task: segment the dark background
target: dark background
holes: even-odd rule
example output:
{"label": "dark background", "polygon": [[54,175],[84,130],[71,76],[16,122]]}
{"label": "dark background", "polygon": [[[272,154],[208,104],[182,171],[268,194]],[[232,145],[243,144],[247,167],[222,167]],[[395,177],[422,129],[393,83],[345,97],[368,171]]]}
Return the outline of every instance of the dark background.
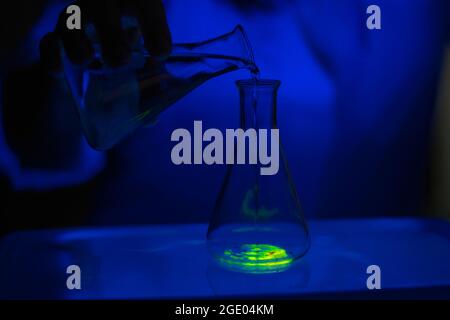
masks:
{"label": "dark background", "polygon": [[[230,31],[238,23],[245,27],[254,48],[255,56],[263,77],[282,80],[278,109],[280,134],[307,219],[382,216],[430,215],[449,216],[449,209],[438,195],[446,194],[445,184],[436,183],[445,175],[442,158],[447,146],[444,142],[431,154],[431,147],[436,140],[434,120],[437,116],[445,129],[446,123],[439,113],[437,98],[449,90],[439,85],[444,77],[445,46],[449,41],[449,0],[377,1],[382,11],[382,30],[370,31],[365,27],[367,5],[374,4],[363,0],[325,1],[296,1],[172,0],[165,3],[174,42],[199,41]],[[28,1],[8,2],[1,11],[1,27],[2,43],[0,67],[2,120],[0,128],[0,228],[5,232],[21,229],[84,225],[89,224],[99,225],[207,222],[225,172],[224,166],[174,166],[170,159],[172,131],[178,128],[192,128],[194,120],[203,120],[204,126],[222,129],[238,127],[239,103],[234,80],[249,77],[243,70],[210,81],[177,103],[160,117],[157,125],[139,130],[108,152],[101,153],[90,149],[82,138],[73,102],[40,70],[38,48],[41,37],[54,28],[59,13],[68,3],[64,1]]]}

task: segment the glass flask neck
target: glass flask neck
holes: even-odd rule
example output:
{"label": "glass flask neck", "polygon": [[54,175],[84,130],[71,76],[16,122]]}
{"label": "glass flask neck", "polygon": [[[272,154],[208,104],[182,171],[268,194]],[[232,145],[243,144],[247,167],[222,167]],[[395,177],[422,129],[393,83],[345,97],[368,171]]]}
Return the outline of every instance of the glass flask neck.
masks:
{"label": "glass flask neck", "polygon": [[277,128],[277,92],[281,82],[277,80],[269,80],[251,79],[249,80],[241,80],[236,82],[240,93],[240,112],[241,128],[246,129],[253,128],[257,130],[260,129],[266,129]]}

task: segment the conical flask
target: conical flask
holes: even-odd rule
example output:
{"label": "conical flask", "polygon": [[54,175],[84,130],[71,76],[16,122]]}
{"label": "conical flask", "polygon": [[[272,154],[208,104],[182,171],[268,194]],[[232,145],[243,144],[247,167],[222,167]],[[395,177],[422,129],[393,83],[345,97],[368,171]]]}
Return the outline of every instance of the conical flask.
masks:
{"label": "conical flask", "polygon": [[112,68],[107,65],[102,58],[100,46],[96,40],[95,32],[91,32],[91,39],[93,43],[95,54],[92,60],[82,65],[78,65],[71,62],[63,50],[63,61],[65,74],[68,84],[77,106],[83,130],[89,144],[95,149],[104,150],[112,147],[127,135],[138,128],[152,123],[162,111],[206,81],[212,78],[228,72],[245,68],[256,74],[257,68],[254,62],[252,49],[243,28],[239,25],[230,32],[215,38],[195,43],[174,44],[170,56],[164,62],[153,59],[144,46],[142,39],[134,45],[130,63],[126,65]]}
{"label": "conical flask", "polygon": [[274,80],[253,80],[236,81],[240,94],[240,127],[246,134],[253,129],[259,134],[258,152],[261,157],[261,149],[271,150],[273,162],[277,157],[279,165],[276,174],[262,175],[260,170],[264,167],[259,160],[255,165],[248,161],[243,164],[235,164],[229,166],[222,186],[216,201],[207,236],[209,250],[214,260],[224,267],[232,270],[250,273],[268,273],[284,271],[297,259],[304,255],[309,248],[310,242],[308,229],[280,142],[279,148],[275,148],[275,140],[267,138],[268,145],[264,148],[264,143],[261,139],[261,133],[268,132],[267,137],[271,136],[270,132],[278,132],[276,119],[277,105],[277,91],[281,82]]}

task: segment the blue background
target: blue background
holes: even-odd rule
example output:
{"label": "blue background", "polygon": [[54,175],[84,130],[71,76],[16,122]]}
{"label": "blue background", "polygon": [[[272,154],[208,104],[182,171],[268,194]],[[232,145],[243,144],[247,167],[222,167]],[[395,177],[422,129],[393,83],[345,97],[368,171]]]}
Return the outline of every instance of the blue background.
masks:
{"label": "blue background", "polygon": [[[432,117],[445,44],[448,38],[449,2],[444,0],[376,1],[382,9],[382,30],[370,31],[365,27],[369,2],[362,0],[327,1],[276,1],[172,0],[165,3],[174,42],[183,42],[207,39],[230,30],[237,24],[243,25],[249,36],[263,78],[282,80],[278,103],[280,132],[295,183],[307,218],[352,217],[423,214],[426,202],[428,155]],[[84,145],[83,152],[73,153],[70,144],[58,135],[58,129],[39,141],[64,149],[56,160],[51,153],[43,153],[35,146],[32,153],[43,155],[35,164],[26,152],[17,151],[6,132],[1,148],[2,172],[7,178],[14,199],[8,210],[18,212],[20,199],[30,199],[43,209],[42,219],[46,220],[45,211],[59,212],[82,204],[74,210],[84,224],[128,224],[208,221],[213,204],[225,173],[224,166],[174,166],[170,158],[171,147],[170,134],[177,128],[192,128],[194,120],[202,120],[205,128],[233,128],[238,126],[239,104],[235,80],[249,77],[246,72],[240,71],[211,80],[177,103],[162,115],[155,126],[138,131],[107,153],[97,153]],[[38,57],[38,44],[43,35],[52,30],[64,1],[43,11],[32,32],[16,51],[14,63],[4,63],[3,68],[34,62]],[[55,97],[56,105],[67,106],[72,103],[65,98]],[[76,126],[77,120],[74,115],[69,122]],[[22,81],[21,92],[28,92]],[[31,130],[24,125],[21,132]]]}

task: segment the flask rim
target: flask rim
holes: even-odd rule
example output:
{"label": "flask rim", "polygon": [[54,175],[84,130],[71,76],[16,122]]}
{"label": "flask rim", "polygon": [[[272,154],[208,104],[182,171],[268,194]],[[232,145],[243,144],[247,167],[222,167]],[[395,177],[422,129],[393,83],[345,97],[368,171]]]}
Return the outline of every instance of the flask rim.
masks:
{"label": "flask rim", "polygon": [[248,79],[244,80],[237,80],[235,84],[239,87],[246,88],[267,88],[277,88],[281,85],[281,81],[279,80],[265,79]]}

